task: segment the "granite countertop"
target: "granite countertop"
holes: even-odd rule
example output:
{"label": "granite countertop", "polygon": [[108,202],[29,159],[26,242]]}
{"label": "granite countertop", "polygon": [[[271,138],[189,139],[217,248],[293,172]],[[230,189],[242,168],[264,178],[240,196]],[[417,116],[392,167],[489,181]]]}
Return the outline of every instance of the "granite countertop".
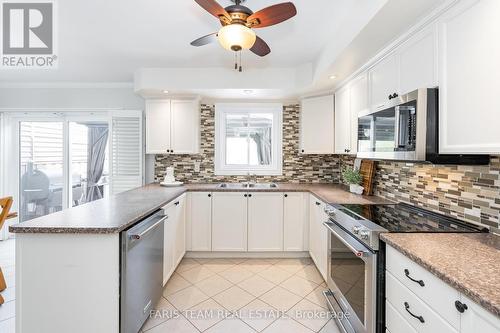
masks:
{"label": "granite countertop", "polygon": [[403,234],[393,233],[387,233],[380,236],[382,240],[425,268],[438,277],[494,314],[500,317],[500,236],[492,234],[458,234],[428,233],[424,234],[412,233]]}
{"label": "granite countertop", "polygon": [[212,184],[188,184],[184,186],[170,188],[162,187],[158,184],[151,184],[86,204],[68,209],[18,224],[9,227],[9,231],[15,233],[70,233],[103,234],[118,233],[128,228],[145,217],[159,209],[186,191],[205,191],[214,192],[218,191],[273,192],[310,192],[322,201],[333,204],[369,204],[386,203],[391,201],[372,196],[359,196],[348,192],[346,187],[338,184],[302,184],[280,183],[278,188],[257,188],[248,189],[218,188],[216,183]]}

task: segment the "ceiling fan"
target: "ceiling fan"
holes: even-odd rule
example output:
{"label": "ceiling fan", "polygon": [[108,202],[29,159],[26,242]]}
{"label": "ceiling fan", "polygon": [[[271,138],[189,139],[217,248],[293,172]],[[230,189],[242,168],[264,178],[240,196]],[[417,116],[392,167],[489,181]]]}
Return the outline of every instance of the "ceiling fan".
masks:
{"label": "ceiling fan", "polygon": [[[289,19],[297,14],[297,10],[293,3],[287,2],[274,5],[265,8],[254,13],[251,9],[241,4],[247,0],[231,0],[235,4],[224,8],[214,0],[195,0],[201,7],[220,20],[222,27],[219,31],[194,40],[191,45],[198,47],[218,41],[225,49],[240,53],[240,63],[239,70],[241,73],[241,50],[248,49],[257,55],[263,57],[271,52],[270,48],[267,43],[255,34],[252,28],[262,28],[274,25],[280,23]],[[235,69],[238,69],[238,64],[235,62]]]}

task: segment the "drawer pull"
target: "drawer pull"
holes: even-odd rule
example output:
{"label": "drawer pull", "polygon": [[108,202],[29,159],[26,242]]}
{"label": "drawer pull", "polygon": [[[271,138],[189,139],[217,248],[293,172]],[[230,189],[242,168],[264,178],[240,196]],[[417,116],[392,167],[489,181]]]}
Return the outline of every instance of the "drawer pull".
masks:
{"label": "drawer pull", "polygon": [[422,323],[426,322],[425,321],[423,317],[422,316],[418,316],[414,314],[409,310],[410,306],[408,303],[409,302],[404,302],[404,305],[407,312],[413,317],[417,319]]}
{"label": "drawer pull", "polygon": [[408,269],[404,269],[404,272],[407,278],[423,287],[425,286],[425,284],[423,280],[418,280],[414,279],[411,277]]}
{"label": "drawer pull", "polygon": [[457,300],[456,302],[455,300],[455,306],[457,310],[461,313],[463,313],[468,309],[467,305]]}

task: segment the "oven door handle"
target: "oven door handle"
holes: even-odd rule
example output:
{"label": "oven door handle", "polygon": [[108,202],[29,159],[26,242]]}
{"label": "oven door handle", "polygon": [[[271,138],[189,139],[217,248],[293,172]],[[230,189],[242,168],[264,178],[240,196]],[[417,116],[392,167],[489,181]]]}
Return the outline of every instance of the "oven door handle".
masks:
{"label": "oven door handle", "polygon": [[332,233],[347,247],[358,257],[365,257],[369,254],[371,254],[365,247],[360,244],[351,244],[355,242],[349,242],[348,239],[351,239],[357,242],[353,237],[339,227],[333,223],[329,222],[322,223],[328,228],[331,233]]}

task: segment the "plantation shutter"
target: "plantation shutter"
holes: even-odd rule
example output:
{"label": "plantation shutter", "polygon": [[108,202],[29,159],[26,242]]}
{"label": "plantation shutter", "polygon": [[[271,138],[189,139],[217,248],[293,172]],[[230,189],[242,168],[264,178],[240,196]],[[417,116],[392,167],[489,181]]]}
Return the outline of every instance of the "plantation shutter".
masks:
{"label": "plantation shutter", "polygon": [[111,117],[111,151],[110,155],[111,184],[111,193],[115,194],[135,188],[143,185],[143,139],[142,111],[114,111]]}

